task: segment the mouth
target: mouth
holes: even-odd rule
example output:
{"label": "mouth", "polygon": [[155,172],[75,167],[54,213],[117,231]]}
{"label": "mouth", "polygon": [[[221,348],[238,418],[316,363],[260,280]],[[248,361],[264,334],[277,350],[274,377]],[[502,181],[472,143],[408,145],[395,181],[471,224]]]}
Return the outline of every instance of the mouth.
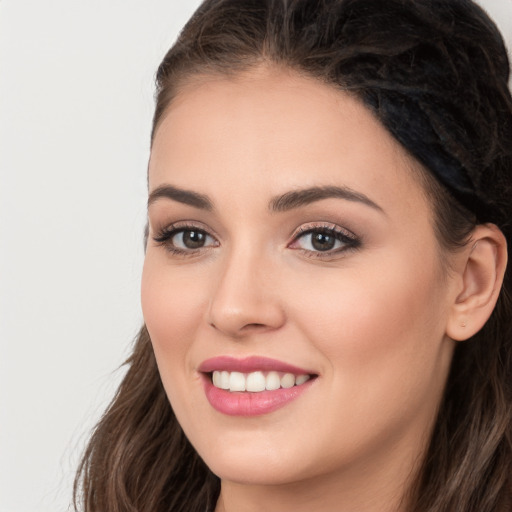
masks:
{"label": "mouth", "polygon": [[233,416],[252,416],[270,413],[286,405],[302,395],[318,377],[316,373],[272,359],[260,357],[254,357],[239,359],[225,356],[209,359],[203,362],[198,369],[202,377],[206,396],[211,406],[221,413]]}
{"label": "mouth", "polygon": [[227,390],[231,392],[246,392],[257,393],[265,391],[274,391],[280,389],[287,389],[304,384],[314,376],[307,374],[302,374],[296,375],[292,373],[285,373],[274,371],[267,372],[261,371],[256,371],[248,373],[244,373],[235,371],[230,372],[225,370],[221,371],[216,370],[210,374],[213,386],[219,389]]}

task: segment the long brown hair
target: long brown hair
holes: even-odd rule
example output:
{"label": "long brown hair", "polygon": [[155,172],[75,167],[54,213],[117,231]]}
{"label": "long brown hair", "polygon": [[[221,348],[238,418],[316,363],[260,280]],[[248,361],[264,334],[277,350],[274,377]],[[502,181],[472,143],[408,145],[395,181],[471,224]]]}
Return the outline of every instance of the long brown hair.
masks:
{"label": "long brown hair", "polygon": [[[432,202],[438,240],[443,250],[455,250],[465,243],[477,223],[493,222],[505,233],[510,253],[512,241],[512,101],[507,85],[509,65],[502,38],[483,10],[469,0],[245,0],[206,0],[197,10],[163,60],[157,72],[157,94],[152,139],[173,97],[197,75],[234,74],[266,62],[284,66],[356,95],[425,169],[423,184]],[[433,434],[418,478],[408,497],[411,512],[511,512],[512,480],[512,275],[509,267],[494,313],[480,332],[457,347]],[[75,481],[75,507],[86,512],[203,512],[214,509],[221,485],[189,443],[175,417],[160,380],[148,332],[143,326],[127,363],[128,371],[115,397],[96,428],[86,450]]]}

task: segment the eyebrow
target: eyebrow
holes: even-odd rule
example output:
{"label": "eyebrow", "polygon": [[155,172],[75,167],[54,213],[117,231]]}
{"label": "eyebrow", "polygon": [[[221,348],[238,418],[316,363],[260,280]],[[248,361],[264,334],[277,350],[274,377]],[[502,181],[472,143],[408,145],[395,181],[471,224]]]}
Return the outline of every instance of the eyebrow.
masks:
{"label": "eyebrow", "polygon": [[384,212],[380,206],[365,195],[353,190],[348,187],[328,186],[322,187],[314,187],[288,192],[272,199],[270,203],[270,209],[275,212],[283,212],[316,202],[324,199],[337,198],[361,203],[379,211]]}
{"label": "eyebrow", "polygon": [[170,185],[164,185],[158,187],[153,191],[150,194],[148,198],[148,207],[157,200],[162,198],[166,198],[197,208],[209,211],[213,211],[213,202],[205,195],[195,192],[178,188]]}
{"label": "eyebrow", "polygon": [[[272,198],[269,204],[269,209],[274,212],[284,212],[322,200],[332,198],[342,199],[361,203],[381,212],[383,212],[382,208],[364,194],[354,191],[348,187],[330,186],[317,186],[298,190],[290,191],[278,196]],[[163,198],[169,199],[197,208],[209,211],[213,211],[214,209],[212,200],[206,195],[168,185],[163,185],[158,187],[150,193],[148,200],[148,207],[157,200]]]}

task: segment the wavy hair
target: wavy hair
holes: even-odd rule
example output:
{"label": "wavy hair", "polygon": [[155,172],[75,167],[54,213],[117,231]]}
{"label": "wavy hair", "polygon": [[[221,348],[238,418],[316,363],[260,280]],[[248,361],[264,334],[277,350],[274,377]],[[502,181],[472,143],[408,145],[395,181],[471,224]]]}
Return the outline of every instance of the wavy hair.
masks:
{"label": "wavy hair", "polygon": [[[423,166],[422,181],[433,207],[436,233],[441,247],[451,252],[464,245],[477,223],[494,222],[507,237],[508,251],[512,254],[512,100],[508,89],[509,63],[499,30],[480,7],[468,0],[206,0],[201,4],[163,60],[157,72],[156,105],[151,139],[178,91],[201,75],[234,75],[264,63],[277,64],[355,95],[367,106],[402,146]],[[457,347],[439,412],[421,470],[407,498],[410,512],[511,512],[512,503],[512,275],[509,267],[494,313],[480,332]],[[161,383],[148,332],[143,326],[127,363],[127,373],[110,406],[95,429],[83,457],[75,482],[75,508],[88,512],[203,512],[214,509],[221,485],[189,443],[175,417]]]}

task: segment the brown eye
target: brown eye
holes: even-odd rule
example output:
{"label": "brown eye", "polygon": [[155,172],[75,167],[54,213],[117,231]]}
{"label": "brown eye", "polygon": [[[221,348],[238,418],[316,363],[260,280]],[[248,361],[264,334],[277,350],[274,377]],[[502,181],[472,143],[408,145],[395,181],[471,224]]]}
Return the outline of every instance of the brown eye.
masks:
{"label": "brown eye", "polygon": [[156,243],[164,248],[172,254],[181,256],[194,255],[210,248],[217,247],[219,244],[216,238],[207,231],[193,225],[188,225],[180,226],[172,225],[163,229],[159,232],[153,238]]}
{"label": "brown eye", "polygon": [[342,248],[354,241],[344,235],[330,230],[322,230],[318,229],[316,230],[309,230],[298,237],[294,245],[295,245],[299,248],[309,251],[316,252],[320,252],[335,251]]}
{"label": "brown eye", "polygon": [[211,245],[213,239],[203,231],[198,230],[194,229],[184,229],[179,231],[175,232],[171,239],[172,245],[177,248],[190,250],[199,249],[207,245]]}
{"label": "brown eye", "polygon": [[321,232],[311,233],[311,244],[314,249],[318,251],[327,251],[332,249],[335,247],[336,239],[334,236]]}
{"label": "brown eye", "polygon": [[293,249],[300,249],[308,253],[319,255],[323,254],[327,255],[333,255],[349,249],[357,248],[360,244],[360,240],[352,233],[339,227],[312,227],[310,228],[302,228],[289,247]]}

